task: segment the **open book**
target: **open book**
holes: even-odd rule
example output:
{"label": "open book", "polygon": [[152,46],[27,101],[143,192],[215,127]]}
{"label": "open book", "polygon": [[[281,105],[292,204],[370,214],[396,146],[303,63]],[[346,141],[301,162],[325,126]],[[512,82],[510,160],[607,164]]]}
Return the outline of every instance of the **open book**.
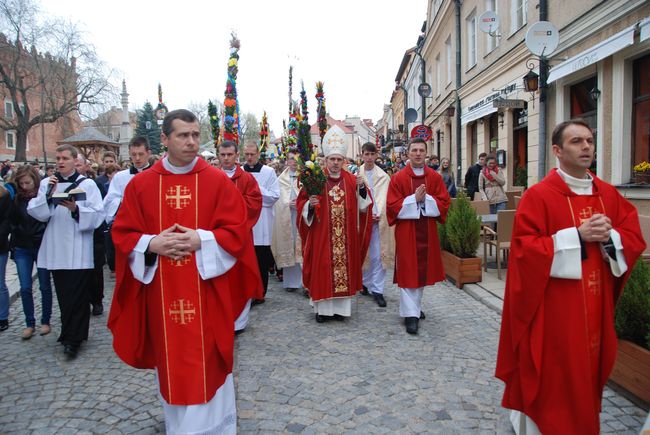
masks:
{"label": "open book", "polygon": [[66,200],[70,200],[74,199],[76,201],[81,201],[86,200],[86,193],[83,189],[79,188],[75,188],[67,192],[59,192],[52,194],[51,199],[51,203],[56,206],[61,202]]}

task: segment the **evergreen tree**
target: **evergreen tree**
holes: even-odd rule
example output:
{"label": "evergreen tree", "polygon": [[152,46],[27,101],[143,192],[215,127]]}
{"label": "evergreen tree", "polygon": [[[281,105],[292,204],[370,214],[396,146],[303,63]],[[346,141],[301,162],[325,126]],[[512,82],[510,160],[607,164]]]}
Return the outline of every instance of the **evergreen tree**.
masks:
{"label": "evergreen tree", "polygon": [[143,108],[137,111],[137,124],[135,132],[135,136],[143,136],[148,138],[152,153],[153,154],[160,154],[162,147],[160,137],[161,133],[161,129],[157,122],[152,105],[148,102],[146,102]]}

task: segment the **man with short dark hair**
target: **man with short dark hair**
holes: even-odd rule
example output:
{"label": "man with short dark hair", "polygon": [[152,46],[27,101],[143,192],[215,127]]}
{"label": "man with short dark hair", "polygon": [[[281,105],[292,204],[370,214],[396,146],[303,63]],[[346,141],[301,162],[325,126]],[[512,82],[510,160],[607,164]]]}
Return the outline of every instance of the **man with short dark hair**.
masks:
{"label": "man with short dark hair", "polygon": [[116,154],[110,151],[106,151],[102,157],[102,163],[104,170],[96,179],[97,182],[102,185],[105,192],[108,192],[110,181],[108,177],[105,173],[105,168],[111,165],[115,165],[117,162]]}
{"label": "man with short dark hair", "polygon": [[375,144],[368,142],[362,146],[362,158],[364,163],[360,168],[359,172],[365,179],[373,199],[372,216],[372,230],[368,252],[363,264],[363,279],[364,291],[372,295],[379,307],[386,307],[387,303],[384,297],[384,290],[386,274],[386,270],[393,266],[394,258],[394,231],[388,224],[386,213],[386,203],[390,179],[386,173],[376,165],[377,151]]}
{"label": "man with short dark hair", "polygon": [[232,286],[233,315],[235,319],[235,333],[242,333],[248,324],[251,301],[256,299],[260,301],[263,297],[263,289],[259,270],[257,264],[253,239],[253,229],[259,218],[262,208],[262,196],[256,180],[250,173],[243,171],[237,163],[238,155],[238,148],[237,143],[231,140],[225,140],[219,146],[218,152],[222,165],[220,169],[232,180],[245,201],[247,210],[247,225],[249,237],[246,243],[246,255],[238,261],[229,275],[236,279]]}
{"label": "man with short dark hair", "polygon": [[[75,161],[78,155],[77,149],[70,145],[61,145],[56,150],[57,174],[42,180],[36,197],[30,200],[27,211],[32,217],[47,224],[38,254],[37,267],[51,270],[61,314],[61,333],[58,340],[64,345],[64,353],[71,358],[76,357],[81,343],[88,338],[90,294],[88,288],[94,266],[93,249],[93,233],[105,217],[100,193],[94,181],[78,173],[75,168]],[[67,192],[76,188],[84,190],[86,198],[77,202],[73,199],[61,201],[56,206],[52,201],[52,194]]]}
{"label": "man with short dark hair", "polygon": [[[254,177],[257,182],[262,195],[262,210],[259,218],[253,229],[254,243],[265,296],[267,291],[269,270],[273,262],[273,258],[271,250],[272,236],[274,217],[274,205],[280,196],[279,186],[277,176],[274,170],[270,167],[259,162],[260,155],[260,151],[255,143],[248,143],[244,145],[244,155],[246,163],[244,164],[243,169]],[[255,299],[252,304],[264,303],[264,299]]]}
{"label": "man with short dark hair", "polygon": [[395,226],[396,256],[394,283],[398,284],[400,291],[400,316],[404,318],[406,333],[417,334],[419,326],[419,319],[424,317],[421,306],[424,287],[445,280],[438,237],[437,222],[444,223],[450,203],[450,198],[442,177],[435,171],[424,164],[426,153],[426,143],[423,139],[415,138],[409,144],[407,150],[410,164],[391,178],[388,190],[387,207],[388,223]]}
{"label": "man with short dark hair", "polygon": [[486,163],[487,153],[479,153],[478,161],[467,170],[465,177],[465,181],[464,186],[467,192],[467,195],[470,201],[473,201],[475,193],[479,192],[479,178],[480,174]]}
{"label": "man with short dark hair", "polygon": [[594,158],[594,138],[589,126],[584,120],[571,120],[557,125],[552,136],[552,150],[559,163],[544,179],[525,192],[517,209],[511,244],[496,372],[496,376],[506,383],[502,406],[512,409],[511,420],[518,433],[571,434],[598,434],[600,430],[599,415],[603,390],[616,358],[617,337],[614,328],[614,306],[638,257],[645,248],[635,207],[620,194],[615,187],[599,179],[588,170]]}
{"label": "man with short dark hair", "polygon": [[122,360],[136,368],[155,369],[164,415],[167,433],[235,433],[237,420],[234,383],[232,374],[234,333],[229,272],[242,255],[248,231],[246,207],[241,195],[225,174],[198,157],[200,130],[197,118],[188,110],[173,110],[164,117],[161,139],[169,154],[150,169],[134,177],[127,185],[123,200],[113,226],[113,235],[117,252],[116,265],[116,284],[108,325],[113,335],[113,347]]}

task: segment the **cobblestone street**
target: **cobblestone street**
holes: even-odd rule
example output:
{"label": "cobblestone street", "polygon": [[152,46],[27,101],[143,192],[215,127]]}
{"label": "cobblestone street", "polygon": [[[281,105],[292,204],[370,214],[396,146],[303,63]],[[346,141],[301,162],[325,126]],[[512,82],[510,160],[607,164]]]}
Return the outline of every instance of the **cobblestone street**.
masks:
{"label": "cobblestone street", "polygon": [[[272,276],[267,303],[253,308],[248,329],[236,339],[236,377],[239,433],[295,432],[310,433],[512,433],[506,411],[499,406],[503,388],[501,382],[493,379],[500,315],[463,291],[446,284],[426,289],[423,303],[427,318],[421,322],[418,337],[406,334],[397,314],[398,294],[394,285],[386,290],[387,308],[379,308],[370,297],[359,296],[351,319],[317,324],[306,299],[299,293],[286,293]],[[0,380],[0,432],[5,433],[157,433],[165,430],[152,371],[134,370],[121,362],[112,351],[110,334],[105,326],[109,303],[106,299],[104,316],[91,318],[90,337],[76,360],[67,361],[56,339],[59,331],[58,308],[55,303],[52,334],[23,341],[19,336],[24,326],[20,300],[11,305],[10,329],[0,334],[2,376]],[[607,388],[601,416],[603,433],[636,434],[641,427],[647,413]],[[109,278],[106,290],[112,290],[113,282]]]}

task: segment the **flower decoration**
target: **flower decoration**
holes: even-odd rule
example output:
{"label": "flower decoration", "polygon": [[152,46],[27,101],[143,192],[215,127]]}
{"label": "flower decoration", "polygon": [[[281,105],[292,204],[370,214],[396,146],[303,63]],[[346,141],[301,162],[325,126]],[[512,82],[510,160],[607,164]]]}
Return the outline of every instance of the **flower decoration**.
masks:
{"label": "flower decoration", "polygon": [[238,118],[239,108],[237,100],[236,79],[237,79],[240,42],[234,33],[232,33],[230,44],[230,57],[228,63],[228,76],[226,86],[224,104],[225,108],[224,125],[224,139],[232,140],[239,144],[239,125]]}
{"label": "flower decoration", "polygon": [[650,173],[650,163],[643,161],[633,167],[634,172],[639,173]]}
{"label": "flower decoration", "polygon": [[324,90],[324,84],[321,80],[316,83],[316,91],[317,89],[316,98],[318,102],[317,117],[318,115],[317,122],[319,129],[319,134],[321,139],[321,143],[327,131],[327,117],[325,101]]}
{"label": "flower decoration", "polygon": [[261,123],[260,128],[260,144],[259,149],[262,158],[265,158],[266,152],[268,148],[269,140],[269,126],[266,112],[264,112]]}

